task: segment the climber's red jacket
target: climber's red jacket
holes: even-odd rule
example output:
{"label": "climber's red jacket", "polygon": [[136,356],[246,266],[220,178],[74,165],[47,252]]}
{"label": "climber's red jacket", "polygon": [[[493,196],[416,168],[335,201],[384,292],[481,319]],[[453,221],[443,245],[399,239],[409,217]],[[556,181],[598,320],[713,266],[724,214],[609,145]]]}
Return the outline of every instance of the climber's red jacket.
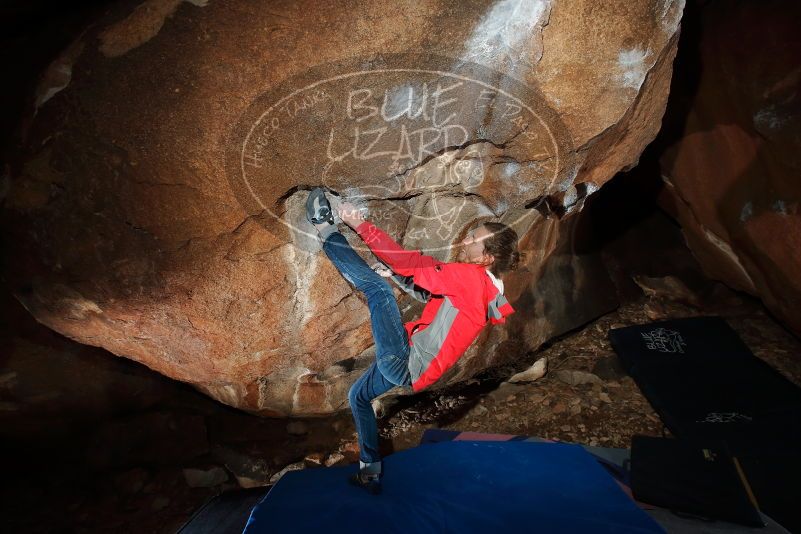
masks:
{"label": "climber's red jacket", "polygon": [[504,317],[515,311],[503,295],[503,283],[486,270],[483,266],[465,263],[446,263],[421,253],[404,249],[383,231],[367,220],[357,226],[356,231],[374,254],[397,274],[406,277],[413,277],[413,284],[431,292],[420,319],[405,324],[410,346],[409,369],[414,391],[420,391],[440,378],[466,351],[487,323],[496,324],[505,322]]}

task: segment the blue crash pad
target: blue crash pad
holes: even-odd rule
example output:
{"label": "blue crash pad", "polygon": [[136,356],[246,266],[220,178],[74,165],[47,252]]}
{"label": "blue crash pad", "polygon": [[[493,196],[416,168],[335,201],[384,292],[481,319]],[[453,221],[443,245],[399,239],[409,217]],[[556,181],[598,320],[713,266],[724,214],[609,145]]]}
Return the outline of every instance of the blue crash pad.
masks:
{"label": "blue crash pad", "polygon": [[347,476],[356,472],[357,465],[288,472],[254,508],[245,529],[245,533],[350,533],[357,532],[396,533],[546,532],[643,533],[664,531],[627,496],[591,455],[577,445],[521,442],[460,442],[437,443],[398,452],[384,459],[383,493],[377,497],[347,483]]}

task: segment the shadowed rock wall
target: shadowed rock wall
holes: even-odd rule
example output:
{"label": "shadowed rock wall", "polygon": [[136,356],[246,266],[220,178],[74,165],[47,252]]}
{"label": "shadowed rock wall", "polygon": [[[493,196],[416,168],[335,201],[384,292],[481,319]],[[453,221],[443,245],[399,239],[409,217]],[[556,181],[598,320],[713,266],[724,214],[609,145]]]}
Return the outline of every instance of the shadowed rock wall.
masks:
{"label": "shadowed rock wall", "polygon": [[801,284],[797,275],[801,268],[801,151],[801,95],[801,39],[796,24],[801,17],[801,6],[796,2],[758,2],[710,3],[701,10],[703,32],[699,44],[700,78],[688,103],[689,113],[678,141],[668,148],[661,160],[663,178],[668,187],[661,203],[680,221],[688,244],[708,275],[738,289],[760,297],[773,313],[797,333],[801,333]]}

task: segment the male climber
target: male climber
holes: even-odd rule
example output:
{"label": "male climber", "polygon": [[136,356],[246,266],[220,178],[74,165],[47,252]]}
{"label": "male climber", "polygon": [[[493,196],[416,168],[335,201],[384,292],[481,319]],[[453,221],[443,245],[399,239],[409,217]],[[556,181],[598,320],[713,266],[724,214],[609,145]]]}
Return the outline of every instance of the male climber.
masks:
{"label": "male climber", "polygon": [[[502,274],[516,268],[520,258],[515,231],[502,223],[487,222],[474,227],[462,242],[456,263],[445,263],[415,250],[405,250],[384,232],[367,220],[355,206],[348,202],[339,202],[335,215],[359,235],[373,253],[390,271],[377,267],[375,271],[353,250],[336,225],[331,205],[322,188],[314,188],[306,201],[307,218],[318,232],[323,250],[345,279],[365,295],[371,319],[372,333],[376,349],[376,359],[350,389],[349,396],[360,447],[360,469],[349,481],[375,494],[380,493],[382,466],[379,451],[377,424],[371,401],[394,387],[411,385],[414,391],[419,391],[436,381],[461,357],[485,325],[501,323],[514,311],[504,296]],[[427,303],[419,320],[404,324],[391,287],[378,271],[392,277],[399,286],[415,298]]]}

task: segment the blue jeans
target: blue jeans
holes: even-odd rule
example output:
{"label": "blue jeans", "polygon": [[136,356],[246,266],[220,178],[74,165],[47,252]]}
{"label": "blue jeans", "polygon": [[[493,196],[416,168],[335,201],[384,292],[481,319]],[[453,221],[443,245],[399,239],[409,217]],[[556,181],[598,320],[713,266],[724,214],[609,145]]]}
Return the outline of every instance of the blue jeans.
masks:
{"label": "blue jeans", "polygon": [[[323,244],[323,250],[345,279],[365,295],[371,318],[371,326],[376,352],[376,361],[371,364],[366,371],[351,387],[348,395],[356,427],[360,449],[360,460],[365,463],[380,462],[377,424],[371,401],[382,394],[397,386],[411,385],[411,378],[408,370],[409,346],[399,309],[392,289],[388,282],[369,267],[363,259],[354,251],[341,233],[336,232],[329,235]],[[373,469],[381,470],[379,463]]]}

